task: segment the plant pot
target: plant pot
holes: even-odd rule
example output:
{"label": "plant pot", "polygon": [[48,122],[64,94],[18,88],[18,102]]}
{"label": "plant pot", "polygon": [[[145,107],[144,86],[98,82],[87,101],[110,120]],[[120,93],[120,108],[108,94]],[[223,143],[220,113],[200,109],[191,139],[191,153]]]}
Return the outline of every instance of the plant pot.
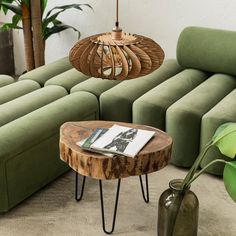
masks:
{"label": "plant pot", "polygon": [[198,228],[198,220],[199,204],[197,196],[190,190],[188,189],[184,191],[180,188],[181,184],[183,180],[181,179],[175,179],[169,182],[169,189],[165,190],[160,197],[159,201],[158,212],[158,236],[196,236]]}
{"label": "plant pot", "polygon": [[[14,75],[15,73],[14,60],[13,45],[13,41],[12,30],[10,29],[5,30],[1,29],[0,30],[0,74]],[[0,24],[0,28],[2,26],[1,22]]]}

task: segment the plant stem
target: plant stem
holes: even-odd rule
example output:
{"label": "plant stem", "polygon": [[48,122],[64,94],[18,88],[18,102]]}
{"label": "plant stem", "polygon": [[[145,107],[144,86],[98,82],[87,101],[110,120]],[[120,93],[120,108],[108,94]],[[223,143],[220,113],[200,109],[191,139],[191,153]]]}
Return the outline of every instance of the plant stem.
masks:
{"label": "plant stem", "polygon": [[33,45],[32,37],[31,24],[31,18],[29,9],[25,3],[22,3],[21,7],[22,11],[22,20],[24,39],[25,55],[27,71],[29,71],[35,68],[34,58]]}
{"label": "plant stem", "polygon": [[35,68],[36,68],[45,64],[44,57],[44,44],[42,32],[42,26],[41,13],[41,9],[40,0],[30,0],[31,8],[31,18],[32,30],[33,42],[34,56]]}
{"label": "plant stem", "polygon": [[217,159],[215,160],[214,160],[209,163],[202,169],[194,176],[187,182],[189,183],[186,183],[188,187],[195,179],[196,179],[210,166],[215,163],[220,162],[227,164],[226,163],[228,162],[222,159]]}
{"label": "plant stem", "polygon": [[181,188],[184,189],[188,188],[188,184],[191,179],[192,179],[196,172],[199,167],[200,164],[205,155],[209,148],[211,148],[212,144],[212,142],[211,142],[206,145],[206,146],[200,153],[196,159],[194,163],[186,176],[183,181]]}

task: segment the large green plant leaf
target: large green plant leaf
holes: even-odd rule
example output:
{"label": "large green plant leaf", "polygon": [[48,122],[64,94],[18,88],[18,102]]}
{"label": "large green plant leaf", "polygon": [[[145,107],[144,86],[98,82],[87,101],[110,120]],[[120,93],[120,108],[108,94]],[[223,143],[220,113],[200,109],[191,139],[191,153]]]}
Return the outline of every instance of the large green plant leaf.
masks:
{"label": "large green plant leaf", "polygon": [[0,4],[1,6],[2,2],[13,3],[13,2],[17,3],[17,1],[15,0],[0,0]]}
{"label": "large green plant leaf", "polygon": [[218,147],[222,154],[223,154],[231,158],[234,158],[236,155],[236,123],[227,123],[222,125],[216,130],[215,134],[212,139],[213,144]]}
{"label": "large green plant leaf", "polygon": [[3,6],[2,3],[10,3],[10,4],[17,1],[12,0],[0,0],[0,11],[1,9],[4,13],[6,15],[9,9]]}
{"label": "large green plant leaf", "polygon": [[[80,7],[84,5],[90,7],[91,9],[91,6],[87,4],[72,4],[68,5],[58,6],[53,8],[48,12],[46,16],[43,20],[42,22],[43,32],[45,28],[51,23],[55,20],[56,20],[59,15],[66,10],[74,8],[75,9],[83,11],[81,10],[84,10]],[[57,12],[55,12],[55,13],[51,15],[52,12],[54,11],[57,10]]]}
{"label": "large green plant leaf", "polygon": [[7,28],[16,29],[22,29],[22,27],[19,27],[18,24],[22,17],[19,15],[14,15],[12,18],[12,23],[7,23],[3,24],[2,29],[9,29]]}
{"label": "large green plant leaf", "polygon": [[[53,8],[47,13],[45,18],[42,21],[42,28],[43,36],[44,40],[45,40],[52,35],[56,33],[58,33],[67,29],[72,29],[77,32],[78,32],[78,37],[80,37],[80,33],[77,29],[73,27],[62,23],[61,21],[57,20],[57,17],[63,12],[69,9],[76,9],[81,11],[84,10],[80,7],[82,6],[86,6],[92,9],[92,7],[88,4],[68,4],[70,5],[66,5],[58,6]],[[51,24],[53,24],[54,25],[50,27]]]}
{"label": "large green plant leaf", "polygon": [[5,1],[3,1],[0,3],[3,8],[4,13],[6,14],[9,9],[11,11],[18,15],[22,15],[22,13],[20,5],[15,5]]}
{"label": "large green plant leaf", "polygon": [[227,162],[224,168],[223,176],[225,187],[228,193],[232,199],[236,202],[236,161],[232,161],[234,162]]}
{"label": "large green plant leaf", "polygon": [[[56,33],[58,33],[67,29],[72,29],[77,32],[78,32],[78,37],[80,37],[80,32],[75,28],[69,25],[64,24],[56,18],[61,14],[61,13],[69,9],[73,9],[73,8],[78,10],[83,11],[83,10],[82,6],[86,6],[92,9],[92,7],[88,4],[67,4],[69,5],[64,5],[55,7],[50,10],[46,15],[46,16],[42,21],[42,28],[43,36],[44,40],[45,40],[52,35]],[[19,21],[23,19],[21,18],[22,14],[21,5],[23,3],[27,5],[29,8],[30,2],[29,0],[0,0],[0,10],[3,10],[6,14],[8,10],[10,10],[16,14],[12,17],[12,23],[5,23],[2,28],[15,28],[20,29],[22,28],[18,26]],[[47,6],[47,0],[41,0],[41,4],[42,16]]]}
{"label": "large green plant leaf", "polygon": [[49,27],[46,28],[44,32],[44,40],[45,40],[52,35],[63,31],[68,29],[72,29],[78,33],[78,37],[80,37],[80,33],[77,29],[73,27],[62,23],[61,21],[56,20],[52,23],[54,24],[53,26],[49,28]]}
{"label": "large green plant leaf", "polygon": [[44,32],[45,27],[46,29],[51,22],[52,24],[54,20],[55,21],[59,14],[65,10],[62,10],[54,14],[49,17],[44,18],[42,21],[42,26]]}
{"label": "large green plant leaf", "polygon": [[69,5],[64,5],[55,7],[53,8],[47,13],[46,18],[48,18],[50,14],[54,11],[59,9],[61,11],[59,11],[60,13],[68,9],[75,8],[73,9],[82,10],[80,11],[84,10],[80,7],[82,6],[86,6],[92,9],[92,7],[88,4],[67,4]]}
{"label": "large green plant leaf", "polygon": [[41,0],[41,14],[43,15],[47,5],[47,0]]}
{"label": "large green plant leaf", "polygon": [[4,23],[1,27],[3,30],[8,29],[21,29],[23,28],[19,26],[15,26],[11,23]]}

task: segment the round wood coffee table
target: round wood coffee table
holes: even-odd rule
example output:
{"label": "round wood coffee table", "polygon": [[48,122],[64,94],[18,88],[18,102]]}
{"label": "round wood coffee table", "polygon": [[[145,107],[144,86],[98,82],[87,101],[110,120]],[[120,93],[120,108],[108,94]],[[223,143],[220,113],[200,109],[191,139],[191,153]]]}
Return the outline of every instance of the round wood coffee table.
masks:
{"label": "round wood coffee table", "polygon": [[[148,180],[148,174],[159,170],[167,165],[171,157],[172,139],[164,132],[158,129],[149,126],[134,124],[120,122],[102,121],[81,121],[79,122],[68,122],[62,125],[60,131],[60,158],[69,165],[72,169],[76,171],[76,176],[75,197],[78,202],[82,199],[86,177],[88,176],[99,180],[100,193],[101,199],[102,221],[103,229],[105,233],[110,234],[114,231],[117,207],[118,203],[119,193],[121,178],[132,176],[139,176],[143,198],[146,203],[149,203]],[[117,155],[113,157],[110,157],[81,149],[76,143],[86,138],[97,128],[109,128],[115,124],[133,128],[155,131],[155,135],[134,158]],[[110,179],[118,179],[115,206],[113,217],[112,229],[108,232],[105,226],[102,184],[102,180],[108,180]],[[78,173],[84,176],[80,194],[78,197]],[[146,183],[146,195],[144,190],[141,175],[145,175]]]}

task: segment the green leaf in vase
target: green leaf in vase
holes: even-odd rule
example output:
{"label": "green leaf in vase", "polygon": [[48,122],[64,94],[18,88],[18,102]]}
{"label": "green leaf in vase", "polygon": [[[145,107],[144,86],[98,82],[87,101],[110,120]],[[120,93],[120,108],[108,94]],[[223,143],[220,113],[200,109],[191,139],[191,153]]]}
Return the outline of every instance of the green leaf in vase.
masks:
{"label": "green leaf in vase", "polygon": [[236,123],[226,123],[222,125],[216,130],[215,134],[212,139],[213,144],[218,147],[221,153],[231,158],[235,158],[236,152]]}
{"label": "green leaf in vase", "polygon": [[234,162],[227,162],[224,168],[223,178],[225,186],[226,189],[231,198],[236,202],[236,161],[232,161]]}

